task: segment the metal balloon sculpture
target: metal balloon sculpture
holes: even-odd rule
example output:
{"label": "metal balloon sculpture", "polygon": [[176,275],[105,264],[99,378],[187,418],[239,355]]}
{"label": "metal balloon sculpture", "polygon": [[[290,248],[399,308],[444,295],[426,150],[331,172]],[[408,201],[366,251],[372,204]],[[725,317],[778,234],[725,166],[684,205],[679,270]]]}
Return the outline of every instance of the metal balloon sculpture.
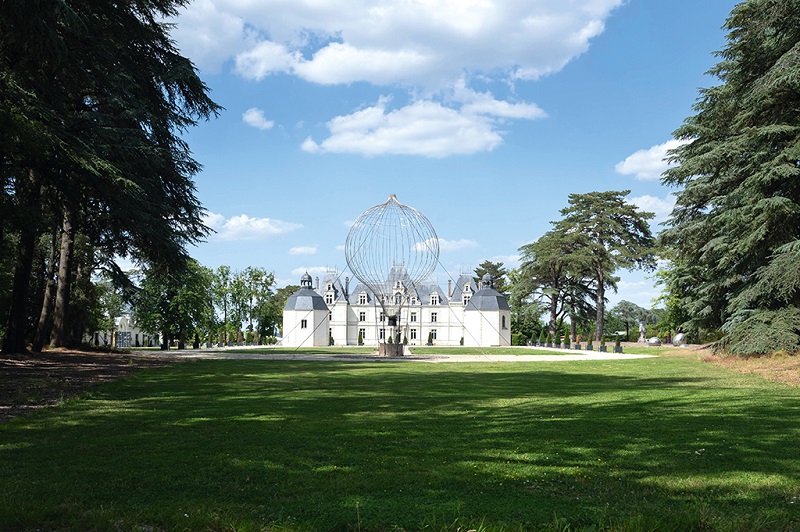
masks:
{"label": "metal balloon sculpture", "polygon": [[391,194],[385,203],[372,207],[358,217],[349,231],[345,245],[346,262],[353,275],[374,293],[386,316],[390,326],[397,327],[402,307],[409,302],[409,294],[432,274],[438,261],[439,251],[439,241],[432,225],[426,217],[414,208],[399,203],[395,195]]}

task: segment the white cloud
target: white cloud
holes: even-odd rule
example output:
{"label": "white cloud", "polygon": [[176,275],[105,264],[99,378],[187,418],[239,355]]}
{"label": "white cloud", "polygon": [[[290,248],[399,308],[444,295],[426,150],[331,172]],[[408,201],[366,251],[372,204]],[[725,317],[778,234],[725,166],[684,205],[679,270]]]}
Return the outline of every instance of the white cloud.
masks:
{"label": "white cloud", "polygon": [[242,117],[243,121],[249,125],[258,129],[266,130],[271,129],[274,125],[274,121],[267,120],[264,114],[263,110],[254,107],[249,109],[243,113]]}
{"label": "white cloud", "polygon": [[445,107],[432,101],[418,101],[410,105],[391,111],[386,110],[387,99],[382,98],[376,105],[351,114],[337,117],[327,123],[331,135],[319,144],[309,137],[302,145],[302,149],[310,153],[357,153],[368,157],[387,154],[402,155],[418,155],[433,158],[440,158],[456,154],[468,154],[492,150],[502,143],[502,138],[493,121],[485,116],[465,113]]}
{"label": "white cloud", "polygon": [[[478,246],[477,242],[468,239],[452,240],[447,240],[442,238],[438,238],[439,247],[440,251],[456,251],[464,249],[473,248]],[[431,239],[426,241],[417,243],[414,247],[418,250],[425,249],[433,239]]]}
{"label": "white cloud", "polygon": [[207,212],[204,219],[205,224],[216,231],[216,238],[223,240],[256,240],[288,233],[304,227],[300,224],[267,218],[256,218],[243,214],[227,218],[219,213]]}
{"label": "white cloud", "polygon": [[667,151],[674,149],[686,143],[688,141],[673,139],[662,144],[638,151],[629,156],[615,166],[615,171],[620,174],[625,175],[633,175],[640,180],[654,180],[659,178],[663,172],[672,166],[664,159],[667,155]]}
{"label": "white cloud", "polygon": [[644,195],[631,198],[627,201],[636,206],[643,211],[647,212],[651,212],[655,214],[654,222],[659,222],[665,220],[671,213],[675,205],[676,199],[673,194],[668,194],[665,198],[661,198],[650,195]]}
{"label": "white cloud", "polygon": [[[423,97],[419,102],[388,112],[380,105],[335,118],[328,123],[331,135],[319,143],[309,136],[301,146],[307,152],[359,153],[364,155],[403,154],[435,157],[491,151],[503,141],[498,121],[543,118],[547,114],[534,103],[497,100],[490,92],[474,92],[467,88],[467,77],[479,77],[489,82],[513,83],[555,73],[588,49],[591,39],[603,32],[605,21],[625,0],[531,0],[515,2],[492,0],[287,0],[196,0],[181,11],[175,35],[184,53],[204,68],[216,72],[227,61],[234,60],[234,72],[246,79],[258,81],[279,73],[321,85],[346,84],[365,82],[382,87],[403,88]],[[446,98],[453,98],[454,106],[440,104]]]}
{"label": "white cloud", "polygon": [[340,244],[340,245],[335,246],[335,250],[338,251],[345,251],[345,246]]}
{"label": "white cloud", "polygon": [[288,253],[291,255],[312,255],[316,254],[318,249],[316,245],[312,246],[298,246],[290,248]]}
{"label": "white cloud", "polygon": [[187,6],[178,19],[180,31],[176,35],[184,52],[201,65],[219,68],[226,59],[237,57],[236,71],[247,78],[259,79],[274,72],[287,72],[316,83],[326,84],[365,81],[378,84],[396,83],[437,88],[451,84],[466,71],[487,73],[509,79],[533,79],[559,70],[571,60],[588,50],[590,40],[603,32],[608,15],[624,0],[548,0],[509,2],[494,0],[314,0],[282,1],[198,0]]}

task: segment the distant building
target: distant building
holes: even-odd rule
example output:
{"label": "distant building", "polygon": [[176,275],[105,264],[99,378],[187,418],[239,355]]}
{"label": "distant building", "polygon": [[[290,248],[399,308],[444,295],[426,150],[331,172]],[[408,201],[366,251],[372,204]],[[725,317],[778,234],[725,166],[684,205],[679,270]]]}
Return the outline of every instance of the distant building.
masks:
{"label": "distant building", "polygon": [[147,333],[140,330],[130,315],[124,315],[119,317],[114,318],[114,331],[98,331],[91,335],[84,338],[85,342],[95,346],[106,347],[125,348],[146,347],[159,346],[160,335]]}
{"label": "distant building", "polygon": [[288,299],[283,314],[283,346],[328,346],[332,338],[334,345],[358,345],[360,336],[363,345],[378,345],[393,336],[393,342],[399,333],[401,342],[407,339],[409,345],[426,345],[430,336],[434,345],[453,346],[506,346],[511,344],[509,307],[505,297],[492,288],[492,275],[484,275],[479,288],[471,276],[462,274],[453,286],[449,281],[447,292],[435,283],[428,283],[412,288],[409,277],[402,266],[396,266],[388,275],[383,292],[397,301],[403,301],[400,318],[396,326],[390,325],[375,294],[367,287],[359,282],[351,291],[348,277],[343,284],[336,273],[326,275],[321,284],[313,285],[311,276],[307,273],[301,277],[301,288]]}

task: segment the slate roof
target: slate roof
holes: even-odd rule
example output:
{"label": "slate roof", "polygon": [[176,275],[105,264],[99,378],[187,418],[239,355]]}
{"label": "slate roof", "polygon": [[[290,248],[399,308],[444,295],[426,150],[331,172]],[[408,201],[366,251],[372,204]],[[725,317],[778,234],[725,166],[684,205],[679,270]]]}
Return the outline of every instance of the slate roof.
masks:
{"label": "slate roof", "polygon": [[284,308],[284,310],[301,310],[305,311],[316,310],[329,310],[322,296],[312,289],[307,287],[303,287],[288,298]]}
{"label": "slate roof", "polygon": [[492,286],[493,277],[487,273],[482,277],[482,288],[473,294],[465,308],[465,311],[489,311],[510,310],[509,306],[505,297],[495,290]]}

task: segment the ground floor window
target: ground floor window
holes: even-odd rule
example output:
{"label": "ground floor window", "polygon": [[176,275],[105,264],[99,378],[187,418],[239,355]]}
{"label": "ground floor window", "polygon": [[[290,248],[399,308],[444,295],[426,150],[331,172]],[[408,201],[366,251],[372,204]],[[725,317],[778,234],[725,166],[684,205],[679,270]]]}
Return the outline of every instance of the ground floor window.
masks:
{"label": "ground floor window", "polygon": [[417,329],[412,328],[411,330],[410,328],[410,339],[412,340],[416,340],[417,338]]}
{"label": "ground floor window", "polygon": [[435,329],[431,329],[431,338],[434,340],[438,339],[437,338],[437,330]]}
{"label": "ground floor window", "polygon": [[359,334],[362,340],[366,339],[366,329],[362,328],[359,329]]}
{"label": "ground floor window", "polygon": [[307,321],[306,319],[302,319],[301,322],[301,329],[306,329],[307,327]]}
{"label": "ground floor window", "polygon": [[381,340],[385,339],[385,329],[381,328],[379,331],[379,339]]}

